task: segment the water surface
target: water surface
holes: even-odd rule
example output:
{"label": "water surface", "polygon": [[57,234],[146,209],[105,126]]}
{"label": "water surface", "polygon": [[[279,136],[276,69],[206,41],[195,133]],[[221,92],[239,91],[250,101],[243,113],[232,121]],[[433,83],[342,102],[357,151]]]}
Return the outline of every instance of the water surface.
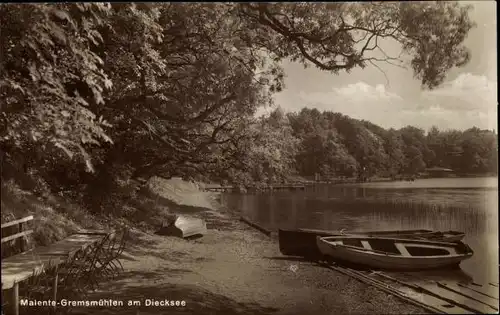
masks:
{"label": "water surface", "polygon": [[[265,227],[275,230],[279,228],[312,228],[338,231],[342,229],[354,231],[415,229],[450,230],[462,231],[466,233],[464,240],[475,252],[473,257],[461,264],[462,271],[449,273],[450,277],[469,278],[477,282],[498,282],[498,179],[494,178],[459,178],[425,179],[408,182],[389,182],[335,185],[323,185],[309,188],[300,192],[285,192],[248,195],[236,194],[224,194],[222,200],[227,206]],[[444,276],[447,272],[439,272]]]}

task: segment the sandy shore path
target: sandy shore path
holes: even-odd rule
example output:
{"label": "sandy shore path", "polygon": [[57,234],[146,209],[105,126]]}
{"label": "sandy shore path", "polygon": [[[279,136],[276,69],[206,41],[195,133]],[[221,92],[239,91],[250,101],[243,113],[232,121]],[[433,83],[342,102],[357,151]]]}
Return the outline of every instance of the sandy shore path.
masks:
{"label": "sandy shore path", "polygon": [[[230,216],[212,211],[202,211],[195,215],[207,219],[209,234],[199,239],[187,241],[182,239],[148,234],[133,230],[133,239],[123,261],[125,271],[118,279],[103,284],[100,290],[90,295],[89,299],[113,299],[124,303],[123,307],[83,307],[72,310],[77,314],[279,314],[349,314],[354,313],[375,314],[401,314],[424,313],[424,310],[402,302],[396,298],[344,275],[309,262],[284,260],[275,242]],[[186,306],[146,306],[146,299],[184,301]],[[138,301],[143,305],[129,306],[128,301]]]}

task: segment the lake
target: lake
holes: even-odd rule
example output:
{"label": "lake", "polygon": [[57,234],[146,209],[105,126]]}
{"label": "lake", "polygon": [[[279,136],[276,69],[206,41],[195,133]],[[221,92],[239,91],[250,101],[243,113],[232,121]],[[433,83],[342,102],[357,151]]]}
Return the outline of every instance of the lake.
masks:
{"label": "lake", "polygon": [[[449,278],[468,278],[478,282],[491,281],[498,282],[498,181],[496,177],[486,178],[450,178],[420,179],[413,182],[388,182],[336,185],[320,185],[308,188],[304,191],[280,192],[257,194],[224,194],[221,199],[225,206],[238,212],[264,227],[275,230],[279,228],[312,228],[339,231],[343,229],[350,231],[418,229],[447,230],[458,230],[466,233],[464,240],[474,251],[474,256],[461,264],[462,272],[449,272]],[[438,272],[441,277],[446,273]]]}

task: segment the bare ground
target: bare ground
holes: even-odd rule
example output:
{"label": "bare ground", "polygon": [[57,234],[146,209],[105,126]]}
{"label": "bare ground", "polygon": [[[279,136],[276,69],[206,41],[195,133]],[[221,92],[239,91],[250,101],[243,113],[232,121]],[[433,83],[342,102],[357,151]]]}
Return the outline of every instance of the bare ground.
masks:
{"label": "bare ground", "polygon": [[[135,230],[128,250],[123,259],[125,272],[118,278],[103,284],[100,290],[91,294],[90,299],[110,299],[124,301],[125,307],[83,307],[71,310],[76,314],[236,314],[316,314],[406,314],[425,313],[424,310],[405,303],[394,297],[347,276],[305,261],[291,261],[280,254],[276,242],[236,220],[231,215],[192,207],[183,207],[183,210],[206,219],[209,230],[208,235],[196,240],[189,240],[148,234]],[[185,307],[145,306],[145,299],[164,300],[182,300],[186,302]],[[141,301],[143,306],[127,306],[128,301]]]}

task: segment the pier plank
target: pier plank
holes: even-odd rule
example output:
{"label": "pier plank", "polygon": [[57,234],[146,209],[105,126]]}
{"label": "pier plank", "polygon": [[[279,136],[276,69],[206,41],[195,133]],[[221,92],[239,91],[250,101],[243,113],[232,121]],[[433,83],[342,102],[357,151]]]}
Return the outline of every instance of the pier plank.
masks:
{"label": "pier plank", "polygon": [[482,314],[487,314],[497,311],[490,306],[484,304],[468,298],[462,295],[449,290],[438,286],[437,283],[425,283],[425,284],[418,285],[425,291],[435,295],[440,298],[444,300],[448,300],[450,303],[455,304],[461,307],[469,310],[475,312]]}
{"label": "pier plank", "polygon": [[432,307],[433,307],[446,314],[469,314],[472,313],[468,310],[454,304],[443,301],[443,300],[431,295],[426,294],[422,294],[422,296],[418,299],[423,303]]}
{"label": "pier plank", "polygon": [[393,286],[395,290],[408,297],[412,299],[436,309],[445,314],[470,314],[471,311],[455,304],[450,303],[433,295],[423,292],[419,290],[418,286],[387,275],[383,273],[377,272],[372,272],[369,277],[377,279],[380,281],[385,283],[389,286]]}
{"label": "pier plank", "polygon": [[486,285],[478,284],[479,283],[461,284],[459,283],[458,285],[469,289],[496,299],[498,300],[499,298],[499,293],[498,288],[495,287],[487,284]]}
{"label": "pier plank", "polygon": [[444,282],[438,282],[438,285],[444,288],[454,292],[462,295],[478,302],[482,303],[491,307],[497,311],[499,310],[498,306],[499,302],[498,300],[483,294],[477,292],[465,287],[459,286],[458,284],[449,282],[448,283]]}

